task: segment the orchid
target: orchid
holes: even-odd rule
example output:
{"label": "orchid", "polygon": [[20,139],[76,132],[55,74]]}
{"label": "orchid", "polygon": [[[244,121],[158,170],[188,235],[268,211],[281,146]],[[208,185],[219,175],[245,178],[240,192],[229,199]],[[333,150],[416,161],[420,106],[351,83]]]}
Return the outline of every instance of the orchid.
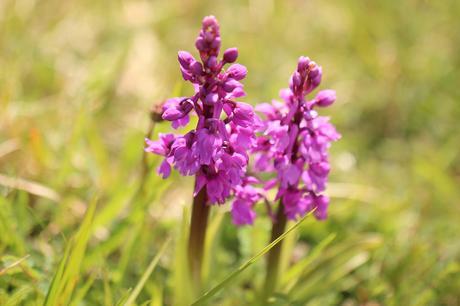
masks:
{"label": "orchid", "polygon": [[[156,141],[146,140],[146,151],[161,155],[165,157],[158,170],[164,178],[168,177],[173,166],[182,175],[196,175],[195,197],[206,184],[207,201],[212,204],[222,204],[237,190],[244,179],[249,158],[247,152],[253,145],[255,139],[254,130],[259,121],[251,105],[235,100],[245,95],[241,81],[246,76],[247,70],[243,65],[234,63],[238,57],[238,49],[230,48],[224,51],[222,59],[218,60],[221,44],[219,25],[215,17],[209,16],[203,19],[202,28],[195,44],[200,56],[200,61],[187,51],[179,51],[178,58],[181,72],[184,80],[191,82],[195,89],[195,94],[190,97],[180,97],[169,99],[163,104],[162,118],[172,122],[172,127],[176,129],[188,125],[191,112],[198,116],[197,126],[184,135],[160,135],[160,140]],[[226,64],[233,64],[227,68],[223,69]]]}
{"label": "orchid", "polygon": [[[305,97],[320,85],[323,69],[307,57],[300,57],[296,70],[291,77],[289,87],[280,91],[280,95],[284,102],[273,101],[271,105],[267,103],[258,105],[255,109],[264,115],[262,133],[257,140],[257,144],[253,151],[255,155],[255,170],[259,172],[277,172],[277,178],[264,184],[266,192],[276,188],[277,192],[275,200],[279,200],[278,210],[273,220],[271,242],[275,241],[284,231],[288,220],[295,220],[304,216],[311,211],[319,221],[326,219],[329,202],[329,198],[324,193],[330,170],[328,151],[332,142],[338,140],[340,136],[327,117],[319,116],[315,108],[329,106],[335,102],[336,96],[334,90],[325,90],[318,92],[313,99],[309,100]],[[276,288],[280,271],[280,264],[281,242],[271,249],[268,255],[264,293],[268,297]],[[246,210],[251,211],[253,203],[248,203]],[[239,211],[245,211],[240,206]]]}
{"label": "orchid", "polygon": [[[223,204],[233,195],[237,195],[232,211],[234,224],[252,223],[255,213],[246,209],[248,201],[255,201],[261,193],[249,194],[257,189],[245,185],[250,179],[245,176],[249,159],[248,151],[255,145],[255,131],[261,124],[251,105],[237,100],[245,95],[241,81],[246,77],[247,69],[242,65],[235,63],[238,57],[238,51],[235,47],[225,50],[221,59],[219,59],[221,41],[219,24],[213,15],[203,18],[202,27],[195,44],[199,54],[199,60],[187,51],[179,51],[178,59],[183,79],[193,84],[194,94],[189,97],[178,97],[169,99],[162,105],[162,119],[170,121],[173,128],[186,127],[189,123],[191,113],[198,117],[197,126],[183,135],[161,134],[156,142],[147,138],[145,151],[159,155],[164,157],[157,171],[166,179],[174,168],[183,176],[195,176],[195,185],[189,241],[189,258],[191,273],[198,288],[201,280],[201,266],[210,204]],[[224,68],[227,64],[231,64],[228,68]]]}
{"label": "orchid", "polygon": [[284,102],[274,101],[270,104],[265,103],[257,105],[255,110],[264,115],[262,134],[258,137],[256,147],[252,150],[256,156],[255,161],[255,170],[261,172],[277,172],[277,183],[268,185],[264,188],[268,190],[278,187],[276,199],[279,199],[287,218],[293,220],[301,217],[313,209],[315,217],[321,220],[326,218],[329,201],[328,197],[322,194],[325,190],[330,168],[328,157],[328,150],[332,142],[338,140],[340,136],[327,117],[319,116],[315,108],[330,106],[336,100],[335,90],[321,90],[311,101],[305,97],[319,86],[322,76],[322,68],[313,61],[306,57],[300,57],[297,68],[290,80],[289,88],[281,90],[280,95]]}

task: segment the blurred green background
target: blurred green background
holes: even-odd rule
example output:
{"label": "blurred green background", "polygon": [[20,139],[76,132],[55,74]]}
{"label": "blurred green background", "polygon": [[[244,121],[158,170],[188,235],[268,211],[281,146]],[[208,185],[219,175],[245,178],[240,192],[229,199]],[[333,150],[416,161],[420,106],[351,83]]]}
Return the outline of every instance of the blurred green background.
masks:
{"label": "blurred green background", "polygon": [[[344,137],[332,146],[331,157],[333,168],[328,193],[332,197],[329,220],[321,223],[308,218],[285,243],[284,264],[287,272],[274,303],[280,305],[460,305],[460,54],[460,1],[395,1],[243,0],[228,1],[72,1],[0,0],[0,305],[41,305],[71,237],[75,234],[93,197],[99,199],[87,248],[81,253],[78,271],[70,278],[76,285],[71,298],[73,305],[113,305],[125,301],[168,235],[174,239],[136,299],[139,305],[179,305],[183,281],[177,271],[181,248],[183,207],[189,207],[193,180],[175,175],[164,182],[152,171],[158,161],[153,155],[143,161],[143,138],[150,128],[149,111],[154,104],[191,88],[182,82],[176,58],[178,49],[194,52],[194,43],[203,17],[212,13],[220,20],[223,47],[239,47],[239,62],[248,67],[245,102],[256,103],[277,98],[279,89],[285,87],[300,55],[307,55],[322,66],[324,74],[322,88],[337,89],[338,102],[322,114],[328,114]],[[205,275],[207,288],[212,287],[267,244],[270,228],[262,204],[255,227],[232,227],[226,205],[214,211],[212,240]],[[217,296],[211,305],[252,305],[263,279],[264,261],[260,259]],[[157,124],[154,132],[170,130],[168,123]]]}

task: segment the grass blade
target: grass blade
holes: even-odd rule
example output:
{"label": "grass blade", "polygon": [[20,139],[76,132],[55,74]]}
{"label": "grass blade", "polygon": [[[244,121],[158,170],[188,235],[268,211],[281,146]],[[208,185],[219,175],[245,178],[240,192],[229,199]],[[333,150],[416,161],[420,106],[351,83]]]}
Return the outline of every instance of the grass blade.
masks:
{"label": "grass blade", "polygon": [[52,189],[39,183],[24,179],[15,177],[11,177],[1,174],[0,175],[0,185],[14,189],[22,190],[34,195],[41,197],[46,198],[55,202],[59,202],[61,199],[60,195]]}
{"label": "grass blade", "polygon": [[297,228],[306,218],[310,216],[313,211],[306,215],[296,223],[292,226],[280,236],[268,245],[258,253],[243,264],[236,270],[234,271],[220,283],[202,295],[199,299],[195,301],[192,305],[204,305],[204,303],[214,296],[221,290],[228,285],[240,274],[260,258],[264,255],[272,248],[281,241],[291,232]]}
{"label": "grass blade", "polygon": [[12,306],[23,305],[22,303],[33,291],[32,287],[28,286],[25,286],[15,291],[6,302],[3,306]]}
{"label": "grass blade", "polygon": [[17,266],[18,266],[30,256],[28,253],[27,255],[19,259],[5,267],[1,269],[0,270],[0,276],[1,276],[7,272],[9,270]]}
{"label": "grass blade", "polygon": [[300,261],[287,271],[284,276],[282,280],[282,284],[286,284],[294,279],[298,279],[307,266],[308,266],[321,255],[322,251],[335,239],[337,233],[331,233],[318,244],[308,256]]}
{"label": "grass blade", "polygon": [[164,243],[161,248],[157,254],[153,259],[144,273],[134,289],[131,293],[124,305],[127,306],[132,305],[135,301],[154,269],[158,263],[167,246],[168,246],[171,239],[169,237]]}
{"label": "grass blade", "polygon": [[70,306],[76,306],[80,305],[83,300],[90,289],[91,289],[94,282],[96,278],[97,277],[93,274],[85,281],[83,286],[80,288],[78,288],[73,297]]}
{"label": "grass blade", "polygon": [[203,259],[203,265],[202,272],[203,284],[207,284],[211,270],[211,266],[215,265],[215,257],[211,255],[213,255],[213,250],[216,246],[217,237],[224,217],[224,213],[218,212],[211,221],[208,227],[206,235],[205,247]]}
{"label": "grass blade", "polygon": [[193,292],[191,284],[189,270],[187,254],[189,226],[190,213],[186,205],[183,210],[183,215],[181,224],[178,235],[175,242],[175,254],[173,272],[173,283],[174,285],[172,290],[174,299],[173,305],[189,305],[193,300]]}
{"label": "grass blade", "polygon": [[45,300],[44,305],[67,305],[75,287],[79,276],[81,264],[85,255],[86,247],[92,231],[93,223],[97,200],[94,199],[89,206],[88,210],[77,233],[68,243],[65,251],[58,268],[53,278]]}

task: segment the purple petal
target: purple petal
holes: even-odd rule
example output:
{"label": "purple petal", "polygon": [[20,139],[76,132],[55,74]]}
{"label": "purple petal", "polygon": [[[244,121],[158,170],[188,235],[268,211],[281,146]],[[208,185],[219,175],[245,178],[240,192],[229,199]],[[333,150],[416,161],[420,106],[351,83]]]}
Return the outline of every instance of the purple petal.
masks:
{"label": "purple petal", "polygon": [[168,178],[171,172],[171,166],[166,159],[160,164],[160,165],[158,169],[158,173],[161,174],[162,174],[163,179]]}
{"label": "purple petal", "polygon": [[232,215],[232,220],[235,225],[239,226],[244,225],[248,225],[248,224],[252,225],[256,216],[256,213],[252,210],[251,203],[248,202],[240,199],[235,199],[232,205],[231,213]]}

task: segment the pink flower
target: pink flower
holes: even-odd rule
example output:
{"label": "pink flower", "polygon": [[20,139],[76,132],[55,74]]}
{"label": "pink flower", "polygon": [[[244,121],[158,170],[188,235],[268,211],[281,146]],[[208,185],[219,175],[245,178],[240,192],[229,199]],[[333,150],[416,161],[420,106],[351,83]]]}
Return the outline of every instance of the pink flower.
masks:
{"label": "pink flower", "polygon": [[258,181],[251,177],[245,179],[244,183],[235,189],[235,200],[233,201],[231,211],[233,223],[238,226],[251,224],[252,225],[256,216],[256,214],[253,208],[256,203],[263,197],[263,192],[261,189],[253,187],[251,184],[259,183]]}
{"label": "pink flower", "polygon": [[[199,60],[187,51],[178,52],[178,60],[183,79],[193,84],[196,93],[190,97],[173,98],[166,101],[163,106],[162,118],[172,122],[173,129],[188,125],[190,113],[195,113],[198,117],[197,127],[184,135],[163,137],[157,143],[146,139],[147,145],[146,151],[164,156],[164,160],[159,167],[159,173],[164,177],[170,176],[171,166],[178,170],[181,175],[196,175],[195,195],[206,185],[207,199],[212,204],[225,202],[242,183],[246,176],[246,170],[249,159],[246,152],[255,145],[255,130],[260,127],[260,120],[255,114],[251,105],[233,100],[245,95],[241,81],[246,77],[247,70],[243,65],[235,63],[238,57],[238,50],[234,48],[227,49],[219,60],[221,41],[219,25],[214,16],[208,16],[203,19],[202,26],[195,45],[199,53]],[[225,64],[232,64],[226,69]]]}
{"label": "pink flower", "polygon": [[319,86],[322,75],[322,69],[317,64],[306,57],[300,57],[297,68],[290,79],[289,88],[281,90],[280,95],[284,103],[274,101],[272,105],[264,103],[255,108],[265,116],[263,134],[259,137],[253,150],[256,154],[255,163],[255,169],[261,171],[271,171],[276,170],[278,179],[277,184],[267,184],[268,189],[278,186],[277,199],[281,199],[285,214],[290,219],[295,219],[314,209],[316,218],[321,220],[326,218],[329,200],[326,196],[319,194],[325,190],[330,168],[328,157],[328,152],[331,142],[338,140],[340,136],[329,122],[329,118],[319,116],[313,107],[317,106],[324,107],[331,105],[336,100],[335,91],[331,90],[320,91],[312,101],[307,101],[304,97]]}

